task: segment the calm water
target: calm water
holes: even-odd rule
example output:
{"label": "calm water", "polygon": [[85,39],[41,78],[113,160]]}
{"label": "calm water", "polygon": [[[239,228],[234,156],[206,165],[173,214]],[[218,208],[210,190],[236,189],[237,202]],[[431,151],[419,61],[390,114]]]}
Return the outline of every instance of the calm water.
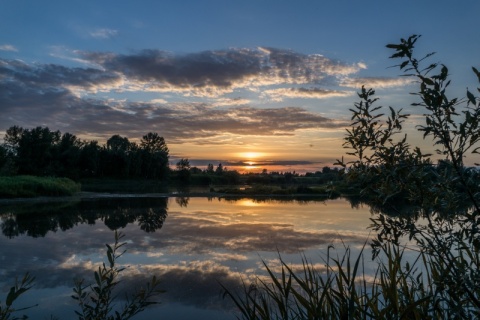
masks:
{"label": "calm water", "polygon": [[0,219],[2,231],[0,238],[0,296],[3,300],[15,276],[21,276],[28,271],[36,278],[35,287],[17,302],[16,307],[40,304],[25,312],[35,319],[46,319],[53,315],[61,319],[74,318],[75,303],[71,297],[74,278],[85,278],[89,284],[93,279],[93,271],[105,258],[105,243],[113,243],[115,228],[125,234],[127,253],[117,261],[127,267],[122,278],[124,288],[131,290],[153,274],[159,275],[165,293],[159,296],[162,305],[153,307],[138,315],[135,319],[234,319],[234,309],[229,300],[223,298],[219,282],[230,288],[238,288],[242,280],[263,274],[262,259],[272,266],[278,265],[278,251],[285,261],[293,265],[300,264],[303,253],[321,269],[328,245],[333,244],[341,255],[343,242],[358,251],[369,236],[370,213],[367,207],[353,209],[346,200],[310,201],[261,200],[243,199],[234,200],[199,198],[165,198],[149,196],[105,197],[86,197],[52,203],[37,201],[0,203]]}

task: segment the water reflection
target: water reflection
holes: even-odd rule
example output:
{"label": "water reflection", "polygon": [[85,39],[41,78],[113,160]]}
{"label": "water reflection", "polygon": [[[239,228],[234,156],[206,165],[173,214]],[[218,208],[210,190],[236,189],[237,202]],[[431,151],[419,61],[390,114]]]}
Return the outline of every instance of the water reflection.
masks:
{"label": "water reflection", "polygon": [[[137,223],[144,232],[154,232],[162,227],[168,215],[167,211],[168,197],[148,197],[136,196],[134,197],[114,197],[87,199],[58,203],[54,202],[38,203],[31,201],[25,204],[14,203],[0,206],[0,225],[3,235],[10,239],[24,234],[33,237],[44,237],[50,232],[65,231],[81,224],[87,224],[92,225],[101,221],[111,230],[125,228],[128,224]],[[310,198],[260,197],[253,198],[241,197],[217,198],[227,203],[251,206],[255,206],[259,204],[294,204],[325,203],[326,199],[315,197]],[[188,208],[190,197],[180,196],[174,198],[177,205],[184,208]],[[353,207],[358,208],[360,203],[351,202]],[[211,202],[216,198],[207,198]]]}
{"label": "water reflection", "polygon": [[[2,233],[0,251],[1,292],[8,290],[8,280],[29,271],[36,277],[35,291],[27,295],[29,302],[41,304],[30,313],[32,318],[48,317],[52,314],[60,318],[68,318],[74,313],[70,296],[74,277],[80,277],[91,280],[93,271],[104,259],[105,243],[113,243],[113,234],[110,230],[119,229],[126,235],[128,252],[118,262],[128,267],[123,280],[123,287],[130,290],[154,274],[160,276],[162,289],[168,291],[160,297],[162,305],[149,310],[136,319],[164,318],[189,319],[234,319],[233,307],[229,301],[223,300],[218,281],[230,288],[241,287],[241,280],[263,274],[261,259],[273,264],[278,252],[294,266],[301,263],[301,252],[317,261],[328,246],[333,244],[340,249],[343,241],[354,248],[362,246],[367,237],[370,213],[368,207],[353,209],[349,203],[342,199],[327,201],[317,199],[313,201],[277,199],[258,199],[238,198],[232,199],[129,197],[89,199],[58,203],[36,203],[0,206]],[[178,312],[180,306],[192,312]],[[58,303],[52,305],[52,298]]]}
{"label": "water reflection", "polygon": [[167,208],[168,198],[128,197],[130,198],[103,198],[80,201],[74,201],[63,203],[37,203],[33,202],[21,205],[15,204],[0,207],[1,228],[3,235],[10,238],[25,234],[32,237],[44,237],[50,232],[65,231],[81,224],[93,225],[101,220],[110,230],[117,230],[123,228],[132,223],[138,223],[141,229],[147,232],[154,232],[162,227],[167,217]]}
{"label": "water reflection", "polygon": [[177,197],[176,196],[175,201],[180,207],[187,207],[190,199],[189,197]]}

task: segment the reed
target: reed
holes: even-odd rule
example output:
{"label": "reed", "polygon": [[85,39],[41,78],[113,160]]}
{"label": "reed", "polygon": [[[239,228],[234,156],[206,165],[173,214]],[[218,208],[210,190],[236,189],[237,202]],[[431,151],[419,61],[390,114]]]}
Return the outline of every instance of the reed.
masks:
{"label": "reed", "polygon": [[[460,276],[455,269],[448,266],[435,257],[419,252],[414,260],[406,259],[404,253],[409,249],[387,242],[382,248],[381,254],[377,256],[375,273],[371,274],[366,273],[364,246],[357,257],[352,257],[351,250],[347,248],[343,255],[332,258],[328,255],[324,262],[327,269],[320,271],[304,257],[302,261],[303,268],[300,272],[293,270],[280,256],[281,270],[276,272],[264,262],[264,266],[268,275],[267,280],[259,277],[250,282],[244,282],[242,291],[235,293],[233,289],[222,286],[225,291],[224,295],[232,299],[238,310],[237,319],[336,319],[448,319],[472,319],[480,317],[480,312],[476,305],[479,292],[470,297],[468,293],[443,285],[449,278],[451,283]],[[479,252],[468,250],[457,256],[459,265],[467,265],[471,260],[478,261]]]}

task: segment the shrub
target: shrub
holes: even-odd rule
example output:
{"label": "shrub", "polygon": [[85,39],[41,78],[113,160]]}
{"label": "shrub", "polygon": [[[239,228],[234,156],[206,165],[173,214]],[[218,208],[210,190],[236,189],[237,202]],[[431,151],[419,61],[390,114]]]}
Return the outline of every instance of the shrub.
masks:
{"label": "shrub", "polygon": [[80,191],[80,184],[77,183],[67,178],[36,177],[32,176],[15,176],[13,177],[0,177],[0,197],[6,198],[23,197],[48,196],[70,196]]}
{"label": "shrub", "polygon": [[[395,51],[391,58],[402,59],[399,68],[418,81],[420,89],[416,94],[421,100],[413,106],[423,108],[425,123],[417,128],[426,137],[432,138],[440,159],[435,166],[429,154],[423,154],[418,147],[411,147],[402,131],[403,122],[410,116],[390,107],[386,117],[380,106],[376,106],[375,90],[363,88],[358,95],[361,100],[351,109],[353,122],[347,131],[344,147],[349,149],[347,154],[354,157],[354,161],[344,162],[343,158],[337,164],[343,166],[347,183],[357,189],[364,201],[371,203],[377,216],[372,219],[372,229],[378,233],[372,243],[374,258],[385,257],[379,261],[373,282],[368,281],[364,272],[357,273],[364,260],[362,254],[352,263],[349,252],[340,259],[327,260],[327,274],[321,274],[305,261],[300,275],[283,262],[280,274],[276,274],[265,264],[270,280],[261,280],[245,286],[242,297],[226,291],[240,310],[243,319],[469,319],[480,317],[480,198],[479,174],[476,169],[464,167],[464,157],[468,154],[478,154],[480,138],[480,99],[467,89],[465,98],[447,98],[449,84],[447,67],[438,63],[422,66],[428,55],[420,59],[415,58],[413,49],[420,36],[414,35],[386,47]],[[414,242],[413,249],[420,252],[414,263],[402,259],[406,247],[402,242],[407,239]],[[392,216],[381,213],[385,209],[396,214]],[[471,68],[480,81],[480,72],[475,68]]]}

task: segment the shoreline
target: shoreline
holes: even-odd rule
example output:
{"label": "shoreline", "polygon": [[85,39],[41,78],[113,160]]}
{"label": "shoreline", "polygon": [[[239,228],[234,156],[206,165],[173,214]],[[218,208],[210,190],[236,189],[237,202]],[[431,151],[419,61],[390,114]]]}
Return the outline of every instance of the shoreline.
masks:
{"label": "shoreline", "polygon": [[[61,196],[57,197],[53,196],[46,196],[22,198],[0,198],[0,204],[5,204],[23,202],[21,203],[30,202],[59,202],[75,200],[90,199],[113,198],[174,198],[181,197],[196,198],[200,197],[211,198],[221,198],[225,199],[232,198],[279,198],[286,199],[307,198],[330,199],[332,198],[327,194],[256,194],[229,193],[213,192],[175,192],[153,193],[120,193],[98,192],[89,192],[83,191],[71,196]],[[338,196],[342,197],[343,195]]]}

